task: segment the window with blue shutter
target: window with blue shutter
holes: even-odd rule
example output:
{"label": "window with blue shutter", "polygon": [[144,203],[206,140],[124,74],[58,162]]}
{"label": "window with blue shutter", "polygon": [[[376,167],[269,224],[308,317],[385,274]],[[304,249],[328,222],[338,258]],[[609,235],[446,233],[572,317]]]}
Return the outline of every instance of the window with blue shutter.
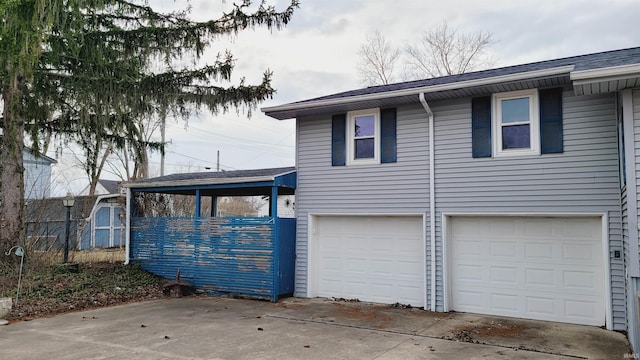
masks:
{"label": "window with blue shutter", "polygon": [[397,159],[397,108],[378,109],[370,109],[353,111],[343,114],[332,115],[332,166],[356,165],[369,165],[385,163],[395,163]]}
{"label": "window with blue shutter", "polygon": [[492,153],[491,130],[492,126],[491,105],[491,96],[476,98],[472,99],[472,156],[475,158],[491,157]]}
{"label": "window with blue shutter", "polygon": [[563,130],[562,107],[562,88],[555,88],[553,89],[539,90],[540,114],[540,130],[541,154],[552,153],[563,153]]}
{"label": "window with blue shutter", "polygon": [[538,90],[532,89],[515,91],[495,94],[491,97],[472,98],[472,154],[473,158],[538,155],[563,152],[562,88]]}
{"label": "window with blue shutter", "polygon": [[332,116],[332,166],[344,166],[346,163],[346,114],[337,114]]}
{"label": "window with blue shutter", "polygon": [[380,114],[380,128],[381,138],[380,142],[381,146],[381,163],[393,163],[397,161],[397,143],[396,139],[397,135],[396,125],[397,121],[397,112],[395,108],[390,108],[388,109],[381,109]]}

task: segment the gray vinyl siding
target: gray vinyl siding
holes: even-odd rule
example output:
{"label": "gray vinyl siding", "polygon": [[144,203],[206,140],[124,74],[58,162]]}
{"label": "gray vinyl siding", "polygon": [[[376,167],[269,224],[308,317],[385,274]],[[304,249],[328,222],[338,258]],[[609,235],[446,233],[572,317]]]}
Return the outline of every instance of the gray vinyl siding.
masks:
{"label": "gray vinyl siding", "polygon": [[428,129],[426,115],[422,108],[418,105],[398,109],[397,136],[397,163],[369,165],[331,166],[331,114],[321,117],[297,119],[297,175],[298,181],[296,195],[297,229],[296,258],[296,296],[307,296],[307,233],[308,217],[309,213],[376,214],[427,213],[429,204],[428,178]]}
{"label": "gray vinyl siding", "polygon": [[[605,95],[574,97],[571,92],[564,92],[563,102],[564,153],[521,157],[472,159],[471,154],[471,100],[467,99],[432,105],[435,113],[435,174],[437,253],[437,310],[443,310],[442,245],[441,217],[442,213],[593,213],[607,213],[609,221],[609,239],[611,248],[622,248],[620,193],[618,177],[617,133],[616,124],[616,103],[613,95]],[[610,255],[613,316],[613,328],[620,330],[625,330],[624,272],[622,259],[613,259]]]}
{"label": "gray vinyl siding", "polygon": [[[429,103],[435,114],[436,268],[436,310],[444,310],[443,285],[443,246],[441,222],[443,213],[505,214],[510,213],[584,213],[607,214],[610,249],[622,249],[622,233],[615,98],[612,94],[575,97],[571,91],[564,93],[564,153],[522,157],[473,159],[471,155],[471,98],[435,102]],[[429,206],[428,122],[424,111],[419,104],[398,107],[398,163],[364,166],[331,167],[331,114],[315,117],[304,117],[297,120],[297,157],[298,181],[296,202],[298,225],[297,229],[296,296],[307,296],[307,226],[309,213],[355,213],[360,214],[427,213]],[[626,330],[626,311],[623,260],[610,257],[613,316],[613,329]],[[427,306],[431,305],[431,283],[430,264],[427,264]],[[427,259],[431,258],[427,239]],[[426,231],[428,237],[430,224],[427,220]]]}
{"label": "gray vinyl siding", "polygon": [[36,199],[42,199],[50,197],[51,183],[51,162],[45,158],[36,157],[29,151],[25,149],[23,152],[24,176],[25,199],[29,200]]}

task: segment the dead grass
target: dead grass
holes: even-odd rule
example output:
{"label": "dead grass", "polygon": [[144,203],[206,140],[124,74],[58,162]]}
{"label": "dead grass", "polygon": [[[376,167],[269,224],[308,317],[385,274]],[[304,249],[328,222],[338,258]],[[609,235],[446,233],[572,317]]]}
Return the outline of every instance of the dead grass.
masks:
{"label": "dead grass", "polygon": [[125,252],[124,248],[109,248],[107,249],[98,249],[86,250],[72,251],[69,255],[69,259],[71,262],[75,262],[83,264],[89,263],[102,262],[124,262],[125,258]]}

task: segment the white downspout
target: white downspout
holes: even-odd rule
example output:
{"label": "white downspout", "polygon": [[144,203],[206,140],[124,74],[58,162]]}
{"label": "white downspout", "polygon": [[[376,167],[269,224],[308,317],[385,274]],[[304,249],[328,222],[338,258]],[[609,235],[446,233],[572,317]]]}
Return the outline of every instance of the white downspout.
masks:
{"label": "white downspout", "polygon": [[434,114],[426,101],[424,96],[424,92],[419,93],[419,100],[428,116],[428,121],[429,131],[428,135],[429,151],[429,204],[430,238],[430,246],[431,282],[431,290],[430,311],[436,311],[436,242],[435,219],[435,182],[434,135]]}
{"label": "white downspout", "polygon": [[130,243],[130,220],[131,222],[130,216],[131,210],[130,212],[131,202],[131,188],[126,188],[126,196],[125,215],[126,213],[125,222],[125,260],[124,265],[128,265],[130,260],[129,257],[130,249],[129,251]]}

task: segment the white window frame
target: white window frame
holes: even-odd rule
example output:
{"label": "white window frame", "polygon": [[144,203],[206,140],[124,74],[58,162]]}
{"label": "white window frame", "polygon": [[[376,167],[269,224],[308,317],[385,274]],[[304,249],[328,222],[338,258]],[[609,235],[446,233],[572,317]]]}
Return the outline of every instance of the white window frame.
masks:
{"label": "white window frame", "polygon": [[[376,109],[370,109],[347,112],[347,165],[376,164],[380,164],[380,111],[377,107]],[[374,116],[374,157],[365,159],[355,159],[355,121],[357,117],[370,116]]]}
{"label": "white window frame", "polygon": [[[537,89],[531,89],[493,94],[492,103],[492,110],[493,150],[494,157],[522,156],[527,155],[540,155],[540,136],[539,99]],[[529,98],[529,121],[528,123],[530,131],[530,148],[526,149],[502,149],[502,101],[519,98]],[[527,123],[509,123],[509,125],[528,124]]]}

